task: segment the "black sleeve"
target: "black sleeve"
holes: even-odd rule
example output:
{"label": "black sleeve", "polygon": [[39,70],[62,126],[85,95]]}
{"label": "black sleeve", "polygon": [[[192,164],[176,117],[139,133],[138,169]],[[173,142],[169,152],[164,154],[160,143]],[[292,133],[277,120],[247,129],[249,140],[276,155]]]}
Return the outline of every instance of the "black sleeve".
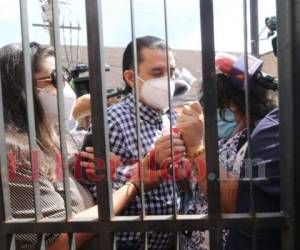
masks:
{"label": "black sleeve", "polygon": [[[249,178],[252,170],[253,182],[253,186],[254,208],[255,212],[280,212],[280,180],[279,157],[279,133],[278,112],[271,115],[273,116],[268,116],[262,120],[252,134],[252,142],[251,151],[252,164],[247,164],[246,160],[242,170],[239,185],[236,213],[249,213],[251,206],[251,201],[250,182]],[[280,229],[272,228],[267,229],[256,229],[256,250],[279,250],[281,246],[280,241],[281,238]],[[235,250],[239,249],[248,250],[252,249],[252,229],[231,229],[226,244],[226,250]]]}

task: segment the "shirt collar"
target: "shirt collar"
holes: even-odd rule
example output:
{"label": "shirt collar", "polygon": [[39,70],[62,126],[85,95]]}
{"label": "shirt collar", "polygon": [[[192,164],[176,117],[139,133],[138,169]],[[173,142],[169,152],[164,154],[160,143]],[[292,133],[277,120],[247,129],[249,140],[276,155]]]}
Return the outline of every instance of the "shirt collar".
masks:
{"label": "shirt collar", "polygon": [[[143,120],[148,121],[148,122],[157,124],[157,123],[161,124],[162,122],[162,118],[163,112],[161,111],[156,110],[146,105],[141,102],[139,102],[140,110],[140,119]],[[135,99],[133,95],[131,94],[130,94],[126,97],[125,102],[126,106],[129,107],[130,111],[134,113],[135,113]]]}

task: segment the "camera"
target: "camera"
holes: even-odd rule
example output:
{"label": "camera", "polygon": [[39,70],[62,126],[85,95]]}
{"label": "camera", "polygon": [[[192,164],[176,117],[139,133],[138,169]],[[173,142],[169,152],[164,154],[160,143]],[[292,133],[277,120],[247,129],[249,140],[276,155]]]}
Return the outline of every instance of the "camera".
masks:
{"label": "camera", "polygon": [[271,16],[273,17],[267,17],[265,20],[266,27],[270,30],[269,31],[268,37],[270,37],[274,35],[275,33],[276,30],[277,32],[277,20],[276,16]]}
{"label": "camera", "polygon": [[[77,98],[85,94],[86,94],[90,93],[90,89],[89,82],[90,79],[88,75],[89,67],[88,65],[83,63],[80,63],[76,65],[74,69],[72,69],[69,73],[70,80],[74,81],[73,82],[74,90],[76,94]],[[109,72],[110,70],[110,66],[107,64],[105,64],[105,72]],[[83,73],[87,73],[86,76],[81,76],[81,74],[85,74]]]}
{"label": "camera", "polygon": [[[267,17],[265,20],[266,27],[269,29],[268,38],[274,35],[277,30],[277,17],[275,16],[271,16],[273,17]],[[276,36],[271,40],[273,51],[275,56],[277,56],[277,36]]]}

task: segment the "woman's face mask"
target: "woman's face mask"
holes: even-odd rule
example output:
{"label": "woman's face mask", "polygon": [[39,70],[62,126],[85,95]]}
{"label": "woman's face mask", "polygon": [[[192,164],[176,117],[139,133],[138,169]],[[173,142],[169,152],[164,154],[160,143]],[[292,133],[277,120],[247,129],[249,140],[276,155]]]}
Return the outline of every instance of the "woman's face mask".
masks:
{"label": "woman's face mask", "polygon": [[[44,110],[47,120],[51,123],[55,123],[55,125],[58,121],[58,112],[57,99],[57,95],[53,93],[46,88],[42,88],[44,89],[39,89],[39,91],[38,95]],[[64,99],[65,119],[66,123],[67,121],[72,119],[72,115],[74,104],[75,104],[76,96],[70,85],[66,83],[64,89],[63,88]]]}
{"label": "woman's face mask", "polygon": [[[144,80],[140,78],[139,78],[143,83],[141,90],[141,95],[149,106],[155,109],[162,110],[168,109],[169,105],[168,84],[168,79],[167,75],[159,78],[153,78],[148,80]],[[170,79],[170,91],[171,97],[172,99],[175,89],[175,81],[172,79]]]}
{"label": "woman's face mask", "polygon": [[224,116],[225,116],[226,121],[222,120],[220,116],[218,111],[218,133],[219,139],[226,139],[231,137],[237,127],[237,123],[235,122],[234,115],[229,109],[226,109]]}

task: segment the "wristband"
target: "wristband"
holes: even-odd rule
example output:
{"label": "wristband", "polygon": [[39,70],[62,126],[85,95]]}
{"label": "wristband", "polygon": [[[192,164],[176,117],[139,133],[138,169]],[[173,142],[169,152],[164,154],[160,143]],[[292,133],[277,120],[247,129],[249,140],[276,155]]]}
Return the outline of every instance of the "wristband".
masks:
{"label": "wristband", "polygon": [[195,152],[189,153],[188,151],[187,155],[187,158],[192,159],[193,159],[205,153],[205,148],[203,147],[201,148]]}

